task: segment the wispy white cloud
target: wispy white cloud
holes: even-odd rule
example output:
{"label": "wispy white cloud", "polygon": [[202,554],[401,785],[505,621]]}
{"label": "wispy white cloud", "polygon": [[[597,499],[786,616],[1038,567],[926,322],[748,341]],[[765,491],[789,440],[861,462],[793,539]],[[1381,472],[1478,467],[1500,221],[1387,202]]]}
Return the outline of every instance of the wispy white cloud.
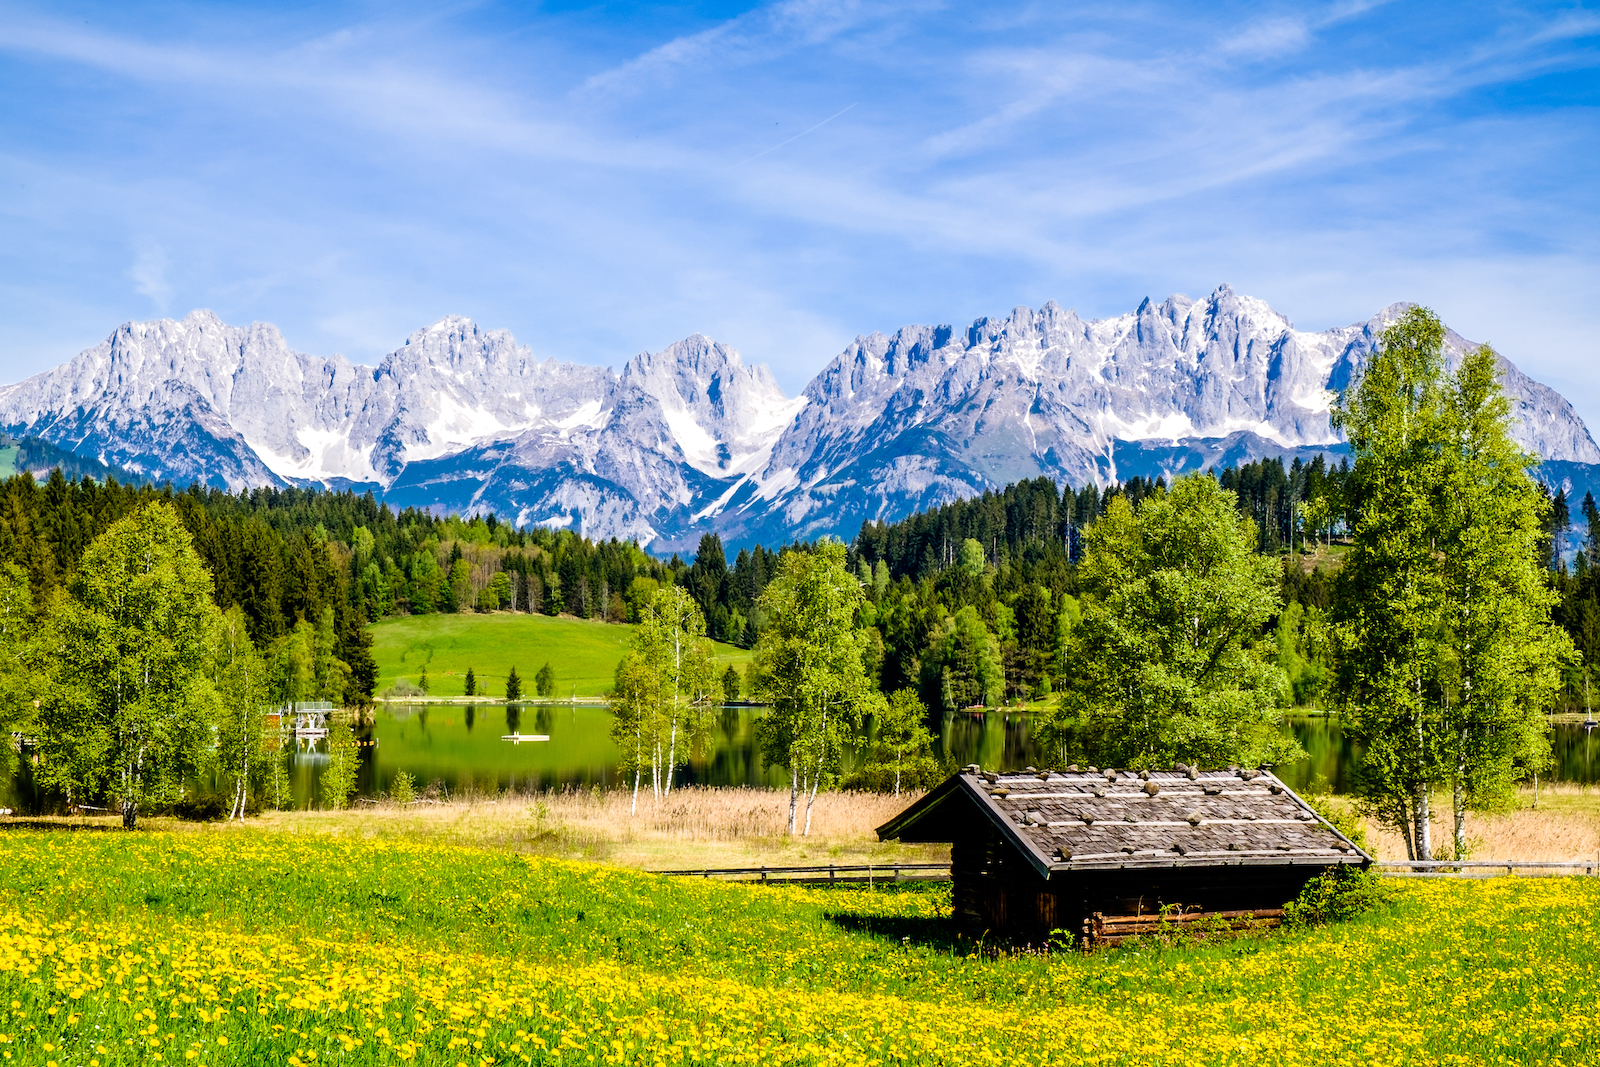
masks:
{"label": "wispy white cloud", "polygon": [[168,262],[165,250],[157,244],[140,251],[128,271],[128,277],[133,281],[135,290],[150,301],[158,315],[166,315],[173,295],[173,288],[167,277]]}
{"label": "wispy white cloud", "polygon": [[664,88],[683,77],[715,77],[733,69],[771,61],[793,50],[826,43],[896,8],[863,0],[781,0],[699,32],[674,38],[649,50],[642,55],[590,76],[577,89],[577,96],[620,97]]}
{"label": "wispy white cloud", "polygon": [[[695,330],[714,330],[796,388],[852,332],[929,318],[951,321],[1053,296],[1087,313],[1124,311],[1131,297],[1250,281],[1296,320],[1313,321],[1454,277],[1464,293],[1503,275],[1538,315],[1576,323],[1577,314],[1508,277],[1539,274],[1538,263],[1600,263],[1596,196],[1581,146],[1600,130],[1592,111],[1545,102],[1524,114],[1495,94],[1540,76],[1594,65],[1597,17],[1583,10],[1486,12],[1360,3],[1226,10],[1169,4],[899,4],[876,0],[781,0],[716,24],[522,13],[472,5],[442,13],[329,8],[291,23],[241,9],[232,24],[200,29],[156,6],[125,20],[67,20],[40,6],[12,5],[0,19],[0,66],[25,67],[71,99],[69,129],[45,94],[11,101],[0,122],[8,242],[0,243],[0,310],[63,305],[66,285],[95,288],[94,313],[123,317],[202,304],[281,324],[295,346],[371,361],[425,320],[455,310],[513,330],[543,353],[607,363]],[[0,371],[65,357],[0,314]],[[150,257],[80,271],[108,241],[128,243]]]}
{"label": "wispy white cloud", "polygon": [[1311,29],[1306,19],[1297,17],[1268,18],[1247,26],[1222,41],[1219,50],[1228,54],[1282,56],[1298,52],[1311,42]]}

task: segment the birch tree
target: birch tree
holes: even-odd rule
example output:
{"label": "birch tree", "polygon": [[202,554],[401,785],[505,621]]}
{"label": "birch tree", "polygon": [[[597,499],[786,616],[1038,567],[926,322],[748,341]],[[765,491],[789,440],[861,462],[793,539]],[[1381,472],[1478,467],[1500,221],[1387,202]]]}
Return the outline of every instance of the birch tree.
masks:
{"label": "birch tree", "polygon": [[926,726],[927,708],[914,690],[903,689],[894,693],[875,713],[874,754],[881,765],[893,768],[893,793],[897,796],[901,793],[902,775],[907,763],[920,757],[927,761],[926,754],[934,738]]}
{"label": "birch tree", "polygon": [[248,636],[246,617],[236,604],[221,616],[215,641],[216,653],[213,679],[218,696],[216,747],[215,753],[220,783],[230,797],[229,818],[243,820],[252,788],[260,788],[271,771],[275,739],[269,735],[265,711],[269,698],[268,667]]}
{"label": "birch tree", "polygon": [[634,812],[643,775],[648,768],[653,793],[658,800],[670,795],[676,769],[687,762],[693,744],[708,741],[719,696],[712,663],[712,647],[705,635],[705,620],[697,605],[680,586],[660,588],[642,608],[627,657],[619,668],[613,704],[613,738],[624,751],[623,771],[634,775]]}
{"label": "birch tree", "polygon": [[1543,760],[1548,742],[1541,712],[1555,696],[1561,666],[1573,657],[1569,639],[1549,622],[1554,597],[1541,567],[1540,535],[1546,504],[1525,471],[1536,460],[1516,447],[1509,437],[1509,406],[1500,390],[1494,353],[1485,347],[1467,355],[1454,376],[1444,374],[1444,329],[1431,311],[1414,307],[1390,327],[1361,377],[1335,407],[1336,424],[1348,434],[1355,460],[1344,488],[1352,527],[1352,547],[1337,577],[1333,606],[1336,664],[1331,693],[1348,728],[1367,748],[1353,780],[1367,811],[1400,833],[1413,860],[1433,860],[1431,793],[1445,787],[1451,791],[1455,853],[1465,852],[1465,813],[1501,803],[1521,773]]}
{"label": "birch tree", "polygon": [[1357,383],[1335,405],[1334,420],[1350,441],[1354,462],[1344,488],[1352,522],[1352,546],[1337,576],[1332,608],[1337,645],[1336,702],[1348,728],[1367,745],[1355,778],[1356,789],[1370,813],[1402,834],[1410,858],[1432,858],[1430,794],[1440,783],[1445,734],[1439,701],[1428,690],[1437,684],[1446,623],[1444,575],[1436,557],[1438,529],[1437,490],[1443,479],[1443,326],[1423,309],[1413,309],[1388,328]]}
{"label": "birch tree", "polygon": [[1561,688],[1561,670],[1577,657],[1569,636],[1549,619],[1558,595],[1548,579],[1542,540],[1549,501],[1527,472],[1537,459],[1516,446],[1509,434],[1510,403],[1499,387],[1495,354],[1486,345],[1467,355],[1447,386],[1439,557],[1444,573],[1448,635],[1456,693],[1441,693],[1452,801],[1454,856],[1466,854],[1465,819],[1467,811],[1503,807],[1522,775],[1542,769],[1550,753],[1544,713]]}
{"label": "birch tree", "polygon": [[10,735],[12,731],[26,731],[33,716],[37,688],[33,654],[35,629],[32,598],[27,572],[16,564],[0,563],[0,774],[11,774],[14,753]]}
{"label": "birch tree", "polygon": [[41,751],[40,780],[79,803],[103,799],[120,812],[125,828],[134,828],[140,807],[148,801],[175,798],[213,743],[212,718],[217,704],[211,643],[219,621],[209,594],[212,584],[174,507],[158,502],[116,522],[89,546],[71,583],[69,596],[57,596],[43,640],[49,671],[37,718]]}
{"label": "birch tree", "polygon": [[786,768],[791,775],[788,833],[797,832],[800,797],[805,796],[804,834],[809,834],[815,796],[823,781],[835,772],[846,740],[859,728],[862,717],[882,699],[868,678],[863,657],[868,645],[865,633],[857,626],[857,610],[866,599],[860,582],[847,571],[844,544],[825,539],[812,550],[788,552],[780,561],[779,572],[763,593],[759,605],[770,620],[755,647],[756,691],[771,707],[758,723],[758,738],[767,764]]}

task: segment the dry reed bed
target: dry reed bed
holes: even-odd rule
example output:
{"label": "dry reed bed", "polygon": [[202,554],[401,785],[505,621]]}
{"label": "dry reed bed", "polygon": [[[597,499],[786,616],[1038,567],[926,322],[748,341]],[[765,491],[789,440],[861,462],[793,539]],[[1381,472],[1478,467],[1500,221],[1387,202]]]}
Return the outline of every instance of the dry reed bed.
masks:
{"label": "dry reed bed", "polygon": [[921,794],[826,793],[816,796],[810,835],[787,835],[788,792],[749,788],[682,787],[661,798],[641,792],[635,812],[631,792],[571,790],[461,797],[441,802],[401,806],[391,803],[365,804],[346,812],[266,812],[259,824],[272,831],[352,833],[361,835],[437,838],[459,844],[510,849],[662,869],[826,863],[935,862],[948,858],[948,847],[877,842],[875,829],[919,798]]}
{"label": "dry reed bed", "polygon": [[[1469,858],[1491,860],[1546,861],[1571,861],[1594,860],[1600,855],[1600,790],[1593,786],[1562,783],[1540,785],[1537,808],[1533,808],[1534,790],[1524,787],[1513,810],[1492,814],[1468,813],[1465,824]],[[1435,797],[1431,827],[1435,853],[1450,854],[1453,835],[1453,821],[1447,796]],[[1368,840],[1376,844],[1376,855],[1381,859],[1405,860],[1407,851],[1399,835],[1368,822]]]}
{"label": "dry reed bed", "polygon": [[[337,812],[309,811],[268,812],[246,824],[258,831],[423,839],[660,869],[797,865],[823,863],[936,862],[948,859],[948,846],[878,843],[874,830],[916,800],[922,794],[819,793],[809,836],[787,835],[787,791],[747,788],[684,787],[661,799],[642,792],[635,813],[628,791],[573,790],[460,796],[443,802],[401,806],[386,801]],[[1542,786],[1534,809],[1532,789],[1524,790],[1515,809],[1502,814],[1468,815],[1467,832],[1471,857],[1500,860],[1591,860],[1600,855],[1600,787],[1561,784]],[[1398,836],[1368,823],[1368,840],[1381,859],[1405,859],[1405,849]],[[1438,797],[1433,837],[1438,851],[1447,852],[1451,840],[1448,797]],[[237,826],[187,824],[162,818],[140,821],[151,828],[237,832]],[[110,828],[115,818],[78,818],[70,820],[20,820]]]}

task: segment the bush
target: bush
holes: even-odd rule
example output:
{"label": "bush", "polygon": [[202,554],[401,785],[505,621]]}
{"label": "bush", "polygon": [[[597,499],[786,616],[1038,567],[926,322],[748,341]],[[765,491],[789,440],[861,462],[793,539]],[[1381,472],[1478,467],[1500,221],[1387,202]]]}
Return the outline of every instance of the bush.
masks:
{"label": "bush", "polygon": [[[932,789],[958,770],[953,764],[946,765],[929,756],[907,758],[900,766],[900,788],[902,792]],[[893,793],[895,788],[895,767],[893,763],[872,762],[844,777],[839,785],[842,790],[884,793]]]}
{"label": "bush", "polygon": [[185,795],[173,803],[169,807],[170,814],[182,820],[198,822],[221,821],[227,817],[230,807],[223,797],[217,794]]}
{"label": "bush", "polygon": [[1329,869],[1312,879],[1303,889],[1296,899],[1285,906],[1284,926],[1298,928],[1349,919],[1377,907],[1389,898],[1390,890],[1374,872],[1350,865],[1341,865]]}
{"label": "bush", "polygon": [[420,697],[426,695],[423,690],[404,678],[401,678],[379,695],[385,699],[400,699]]}
{"label": "bush", "polygon": [[396,773],[393,779],[391,787],[391,795],[396,804],[405,805],[412,803],[416,798],[415,782],[413,777],[408,771],[402,770]]}

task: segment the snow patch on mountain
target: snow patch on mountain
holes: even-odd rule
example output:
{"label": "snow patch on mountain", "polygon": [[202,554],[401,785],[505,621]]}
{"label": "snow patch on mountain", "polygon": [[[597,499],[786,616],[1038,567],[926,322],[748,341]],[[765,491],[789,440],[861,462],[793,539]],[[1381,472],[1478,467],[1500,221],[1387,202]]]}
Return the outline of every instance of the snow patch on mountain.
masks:
{"label": "snow patch on mountain", "polygon": [[[860,336],[791,399],[764,366],[746,366],[736,350],[700,335],[631,358],[620,371],[540,359],[509,335],[452,315],[415,332],[373,368],[294,352],[271,325],[229,326],[205,310],[178,320],[126,324],[58,369],[0,389],[0,426],[149,477],[240,488],[263,484],[374,485],[394,504],[458,511],[494,510],[524,523],[570,526],[596,537],[635,537],[662,550],[688,548],[709,528],[736,542],[854,533],[863,520],[887,520],[1032,476],[1073,484],[1179,473],[1224,462],[1343,449],[1330,418],[1330,402],[1359,372],[1384,330],[1408,305],[1393,304],[1365,322],[1322,332],[1299,331],[1271,306],[1222,286],[1200,301],[1179,294],[1109,319],[1087,320],[1053,302],[966,326],[915,326]],[[1563,397],[1501,360],[1519,443],[1553,463],[1600,464],[1600,449]],[[1450,331],[1446,357],[1453,368],[1473,344]]]}

